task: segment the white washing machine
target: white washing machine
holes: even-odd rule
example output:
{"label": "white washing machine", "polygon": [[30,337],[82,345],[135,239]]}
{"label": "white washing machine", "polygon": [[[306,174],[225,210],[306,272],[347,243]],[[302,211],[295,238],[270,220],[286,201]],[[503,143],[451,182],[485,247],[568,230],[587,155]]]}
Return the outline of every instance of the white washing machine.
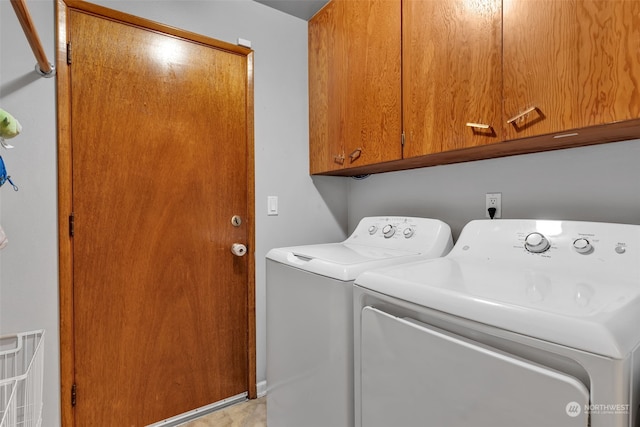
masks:
{"label": "white washing machine", "polygon": [[451,252],[443,258],[367,272],[358,277],[354,287],[355,373],[355,425],[359,427],[469,426],[480,427],[633,427],[639,425],[640,378],[640,226],[568,221],[510,220],[484,220],[467,223]]}
{"label": "white washing machine", "polygon": [[452,247],[451,228],[441,220],[407,217],[368,217],[362,219],[352,234],[344,242],[273,249],[267,255],[266,275],[267,393],[267,423],[269,427],[352,427],[354,422],[353,402],[353,283],[357,275],[369,269],[446,255]]}

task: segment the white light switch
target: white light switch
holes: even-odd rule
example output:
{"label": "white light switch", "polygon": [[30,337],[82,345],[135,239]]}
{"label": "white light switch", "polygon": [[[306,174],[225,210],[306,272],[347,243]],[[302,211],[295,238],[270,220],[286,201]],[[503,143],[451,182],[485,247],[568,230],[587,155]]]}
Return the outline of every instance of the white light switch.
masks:
{"label": "white light switch", "polygon": [[268,208],[267,215],[271,216],[275,216],[278,215],[278,197],[276,196],[268,196]]}

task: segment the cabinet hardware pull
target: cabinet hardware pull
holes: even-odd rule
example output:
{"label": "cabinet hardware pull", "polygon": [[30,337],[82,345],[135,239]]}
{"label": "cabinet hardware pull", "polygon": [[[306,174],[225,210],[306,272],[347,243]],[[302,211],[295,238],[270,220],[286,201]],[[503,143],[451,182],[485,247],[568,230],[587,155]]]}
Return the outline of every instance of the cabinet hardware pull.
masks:
{"label": "cabinet hardware pull", "polygon": [[513,124],[530,113],[538,109],[534,106],[517,115],[513,117],[506,122],[508,124]]}
{"label": "cabinet hardware pull", "polygon": [[335,155],[334,158],[334,162],[342,165],[343,164],[345,159],[344,155]]}
{"label": "cabinet hardware pull", "polygon": [[465,124],[467,127],[485,129],[490,129],[491,127],[491,126],[487,124],[485,124],[475,123],[469,122]]}
{"label": "cabinet hardware pull", "polygon": [[358,148],[355,150],[350,154],[349,155],[350,161],[353,162],[360,157],[362,150],[361,148]]}

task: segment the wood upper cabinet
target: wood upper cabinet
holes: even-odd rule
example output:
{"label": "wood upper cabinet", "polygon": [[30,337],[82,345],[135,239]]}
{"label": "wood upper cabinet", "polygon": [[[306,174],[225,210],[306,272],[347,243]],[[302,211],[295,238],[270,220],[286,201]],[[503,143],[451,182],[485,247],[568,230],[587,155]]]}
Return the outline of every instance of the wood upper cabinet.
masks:
{"label": "wood upper cabinet", "polygon": [[[640,138],[640,0],[332,0],[309,23],[310,169],[312,174],[352,175],[414,168]],[[400,148],[399,137],[404,131],[404,146]]]}
{"label": "wood upper cabinet", "polygon": [[[586,0],[568,1],[546,0],[503,0],[504,104],[505,114],[508,122],[505,128],[505,139],[511,139],[557,133],[598,125],[640,118],[640,3],[636,0],[608,0],[600,1]],[[573,135],[578,136],[590,129],[583,129]]]}
{"label": "wood upper cabinet", "polygon": [[402,159],[401,135],[401,4],[399,0],[332,0],[309,21],[309,89],[310,111],[310,173],[317,174]]}
{"label": "wood upper cabinet", "polygon": [[405,139],[404,158],[419,156],[492,143],[500,141],[502,136],[502,115],[501,0],[491,0],[471,2],[467,0],[403,0],[403,106]]}

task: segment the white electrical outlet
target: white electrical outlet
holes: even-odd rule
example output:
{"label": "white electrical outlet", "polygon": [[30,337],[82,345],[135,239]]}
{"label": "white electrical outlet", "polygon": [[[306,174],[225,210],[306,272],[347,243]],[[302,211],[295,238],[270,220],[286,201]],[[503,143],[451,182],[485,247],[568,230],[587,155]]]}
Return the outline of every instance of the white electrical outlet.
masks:
{"label": "white electrical outlet", "polygon": [[502,218],[501,197],[501,193],[486,193],[486,197],[485,216],[487,218],[491,218],[489,211],[490,208],[496,208],[495,214],[493,218]]}

